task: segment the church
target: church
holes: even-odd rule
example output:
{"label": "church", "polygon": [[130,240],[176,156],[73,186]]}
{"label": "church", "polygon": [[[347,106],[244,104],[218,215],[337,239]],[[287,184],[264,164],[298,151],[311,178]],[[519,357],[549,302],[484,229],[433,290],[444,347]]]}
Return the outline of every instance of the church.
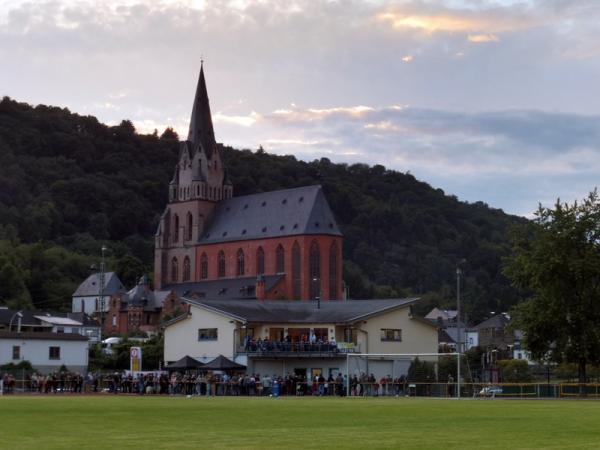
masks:
{"label": "church", "polygon": [[[416,318],[411,309],[417,299],[349,300],[345,298],[342,280],[342,254],[343,238],[321,186],[310,186],[234,197],[234,190],[215,139],[204,72],[201,67],[191,118],[188,139],[180,144],[179,157],[169,189],[169,200],[158,226],[155,238],[155,292],[170,292],[163,302],[163,311],[177,309],[177,305],[168,302],[180,301],[180,313],[163,322],[165,363],[171,363],[187,356],[205,363],[221,355],[245,366],[250,373],[277,374],[295,373],[299,377],[311,379],[319,373],[335,376],[345,370],[374,373],[380,376],[407,373],[409,361],[362,361],[355,367],[348,367],[348,354],[430,352],[437,350],[437,329],[433,323]],[[317,344],[307,347],[308,336]]]}
{"label": "church", "polygon": [[203,67],[201,68],[194,100],[187,140],[180,143],[179,156],[169,188],[169,201],[161,217],[155,237],[154,285],[156,290],[170,290],[182,296],[199,299],[318,300],[340,300],[344,295],[342,276],[342,253],[343,237],[329,206],[321,186],[310,186],[234,197],[234,187],[228,176],[220,150],[216,143]]}

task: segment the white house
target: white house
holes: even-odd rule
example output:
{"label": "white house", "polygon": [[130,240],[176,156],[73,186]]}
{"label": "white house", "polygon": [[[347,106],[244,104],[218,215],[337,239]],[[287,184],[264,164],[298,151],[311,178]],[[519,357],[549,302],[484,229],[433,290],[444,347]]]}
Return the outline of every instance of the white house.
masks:
{"label": "white house", "polygon": [[112,295],[121,292],[125,292],[125,288],[115,272],[108,272],[104,274],[104,287],[102,291],[102,298],[100,295],[100,284],[101,273],[95,273],[89,276],[77,289],[72,296],[72,312],[77,313],[81,312],[91,314],[99,311],[104,304],[104,312],[108,311],[109,305],[109,301]]}
{"label": "white house", "polygon": [[[190,312],[166,323],[164,337],[165,361],[169,364],[187,355],[206,363],[221,354],[247,366],[250,373],[286,375],[292,373],[310,378],[318,373],[327,375],[346,371],[346,353],[388,354],[393,353],[436,353],[438,346],[437,327],[429,321],[413,317],[411,307],[417,299],[322,301],[320,306],[314,301],[269,300],[185,300],[190,305]],[[372,373],[377,377],[389,375],[395,377],[406,374],[412,358],[348,358],[350,374],[365,372]]]}
{"label": "white house", "polygon": [[21,361],[29,361],[36,370],[42,373],[49,373],[57,370],[64,365],[70,371],[85,373],[88,365],[88,338],[75,333],[29,332],[14,332],[0,332],[0,366],[11,362],[17,364]]}

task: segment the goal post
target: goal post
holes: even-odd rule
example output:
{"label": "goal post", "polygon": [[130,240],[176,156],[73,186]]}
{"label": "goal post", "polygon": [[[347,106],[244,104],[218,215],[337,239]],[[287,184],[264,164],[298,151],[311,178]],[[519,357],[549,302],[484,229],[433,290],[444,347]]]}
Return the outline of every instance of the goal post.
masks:
{"label": "goal post", "polygon": [[[423,361],[438,363],[440,358],[455,357],[457,365],[460,364],[460,360],[461,354],[456,352],[448,353],[354,353],[348,352],[346,355],[346,375],[347,379],[346,386],[346,395],[350,397],[351,381],[353,375],[359,376],[364,373],[368,376],[373,371],[370,371],[375,364],[378,368],[387,366],[388,370],[388,375],[395,379],[400,375],[404,375],[408,374],[408,369],[415,359],[419,359]],[[460,393],[461,385],[461,379],[456,379],[457,393]]]}

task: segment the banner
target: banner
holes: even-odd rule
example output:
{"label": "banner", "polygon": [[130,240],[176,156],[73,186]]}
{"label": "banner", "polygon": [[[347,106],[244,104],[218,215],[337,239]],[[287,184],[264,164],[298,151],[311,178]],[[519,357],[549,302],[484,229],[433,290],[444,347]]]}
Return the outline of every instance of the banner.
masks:
{"label": "banner", "polygon": [[130,370],[134,373],[142,371],[142,347],[130,347]]}

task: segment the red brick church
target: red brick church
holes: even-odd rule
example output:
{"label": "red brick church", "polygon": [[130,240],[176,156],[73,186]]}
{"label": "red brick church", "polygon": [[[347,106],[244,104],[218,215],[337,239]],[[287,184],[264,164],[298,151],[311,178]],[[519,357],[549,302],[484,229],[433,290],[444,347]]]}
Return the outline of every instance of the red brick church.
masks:
{"label": "red brick church", "polygon": [[179,160],[169,187],[169,201],[161,218],[155,238],[154,292],[145,276],[128,292],[120,291],[111,296],[105,316],[104,333],[119,334],[156,330],[162,319],[183,312],[188,306],[180,298],[211,299],[259,299],[334,300],[343,298],[342,271],[342,252],[343,238],[320,185],[235,197],[215,139],[203,68],[201,68],[187,140],[180,144]]}
{"label": "red brick church", "polygon": [[156,290],[172,290],[181,295],[199,298],[260,299],[341,299],[343,295],[342,278],[342,252],[343,238],[320,185],[233,197],[234,187],[228,178],[214,133],[203,68],[201,68],[191,118],[187,140],[180,144],[179,160],[169,187],[169,201],[161,218],[155,238],[155,266],[154,281]]}

